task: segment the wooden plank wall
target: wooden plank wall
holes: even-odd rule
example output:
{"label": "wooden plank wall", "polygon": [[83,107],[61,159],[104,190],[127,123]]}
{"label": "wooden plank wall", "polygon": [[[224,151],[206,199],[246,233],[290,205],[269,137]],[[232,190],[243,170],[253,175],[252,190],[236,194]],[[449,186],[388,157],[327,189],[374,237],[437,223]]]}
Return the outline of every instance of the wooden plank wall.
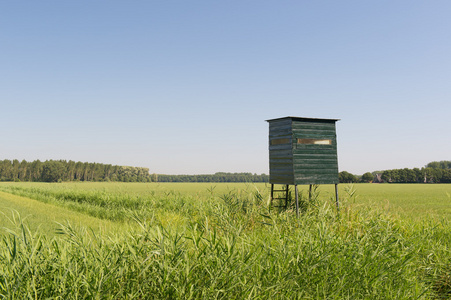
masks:
{"label": "wooden plank wall", "polygon": [[[270,183],[275,184],[294,184],[293,155],[293,149],[292,121],[290,118],[283,118],[285,119],[275,120],[269,122],[269,147]],[[287,142],[280,144],[279,141]]]}
{"label": "wooden plank wall", "polygon": [[[335,121],[327,120],[316,121],[292,120],[293,144],[293,154],[294,184],[333,184],[338,183],[338,170],[337,147]],[[297,143],[297,139],[331,139],[331,145],[305,144]]]}

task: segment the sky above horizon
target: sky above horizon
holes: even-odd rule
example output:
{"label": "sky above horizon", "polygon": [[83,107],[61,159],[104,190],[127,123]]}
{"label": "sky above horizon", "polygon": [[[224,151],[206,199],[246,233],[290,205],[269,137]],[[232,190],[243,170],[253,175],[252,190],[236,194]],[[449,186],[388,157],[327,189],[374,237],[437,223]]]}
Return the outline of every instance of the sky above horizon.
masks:
{"label": "sky above horizon", "polygon": [[432,161],[451,160],[451,1],[114,1],[56,1],[4,1],[0,3],[0,110],[0,159],[36,160],[59,159],[148,167],[151,173],[168,174],[205,174],[219,172],[237,172],[268,173],[268,119],[290,116],[341,119],[337,124],[339,170],[359,174],[378,170],[421,167]]}

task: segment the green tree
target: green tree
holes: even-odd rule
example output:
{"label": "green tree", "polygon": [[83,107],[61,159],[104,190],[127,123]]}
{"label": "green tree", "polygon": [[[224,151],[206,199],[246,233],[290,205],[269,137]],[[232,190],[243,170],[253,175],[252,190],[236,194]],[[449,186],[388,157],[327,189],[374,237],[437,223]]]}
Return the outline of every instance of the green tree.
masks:
{"label": "green tree", "polygon": [[66,167],[65,166],[62,162],[58,161],[54,161],[50,160],[52,161],[47,161],[43,163],[42,172],[42,176],[41,174],[42,181],[47,182],[56,182],[62,179],[66,171]]}
{"label": "green tree", "polygon": [[451,169],[445,169],[447,170],[443,170],[442,175],[441,182],[444,183],[451,183]]}
{"label": "green tree", "polygon": [[451,169],[451,161],[435,161],[428,163],[426,166],[426,168],[439,169]]}
{"label": "green tree", "polygon": [[151,176],[152,183],[153,182],[158,182],[158,175],[155,173],[154,172]]}
{"label": "green tree", "polygon": [[372,173],[368,172],[367,172],[363,174],[361,179],[363,183],[364,182],[368,182],[368,183],[373,181],[374,177]]}
{"label": "green tree", "polygon": [[31,177],[31,181],[39,181],[41,180],[42,168],[42,164],[43,164],[40,160],[36,160],[31,163],[30,168]]}
{"label": "green tree", "polygon": [[24,181],[28,180],[27,176],[27,172],[28,164],[25,160],[22,160],[19,167],[19,172],[18,177],[20,181]]}
{"label": "green tree", "polygon": [[20,166],[20,162],[16,159],[15,158],[12,162],[12,179],[14,180],[19,178]]}
{"label": "green tree", "polygon": [[3,160],[1,163],[0,170],[1,172],[0,177],[2,181],[8,181],[13,180],[12,177],[12,164],[10,160]]}
{"label": "green tree", "polygon": [[342,183],[355,183],[359,181],[357,177],[357,176],[354,175],[346,171],[343,171],[339,173],[339,182]]}

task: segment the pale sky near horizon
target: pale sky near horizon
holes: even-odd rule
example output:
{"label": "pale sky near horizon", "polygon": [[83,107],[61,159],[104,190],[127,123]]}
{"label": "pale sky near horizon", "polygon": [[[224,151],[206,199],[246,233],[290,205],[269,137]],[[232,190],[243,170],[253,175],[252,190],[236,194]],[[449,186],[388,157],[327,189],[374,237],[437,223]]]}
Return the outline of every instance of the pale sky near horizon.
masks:
{"label": "pale sky near horizon", "polygon": [[342,119],[337,124],[339,170],[356,174],[385,169],[422,167],[430,161],[451,160],[451,1],[128,1],[45,1],[0,1],[0,134],[1,140],[0,159],[36,160],[59,159],[148,167],[151,173],[170,174],[200,174],[220,172],[237,172],[268,173],[268,119],[289,116]]}

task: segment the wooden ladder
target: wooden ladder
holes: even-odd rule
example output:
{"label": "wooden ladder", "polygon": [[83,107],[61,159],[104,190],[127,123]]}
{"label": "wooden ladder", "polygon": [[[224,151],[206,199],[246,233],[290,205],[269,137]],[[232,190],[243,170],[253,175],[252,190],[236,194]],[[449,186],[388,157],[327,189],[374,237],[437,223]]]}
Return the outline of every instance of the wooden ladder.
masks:
{"label": "wooden ladder", "polygon": [[[270,210],[272,208],[287,209],[288,207],[289,189],[289,185],[284,185],[282,189],[274,189],[274,184],[271,184],[270,206]],[[276,204],[274,203],[275,201],[273,200],[278,200]],[[278,192],[280,194],[276,196],[275,196]]]}

